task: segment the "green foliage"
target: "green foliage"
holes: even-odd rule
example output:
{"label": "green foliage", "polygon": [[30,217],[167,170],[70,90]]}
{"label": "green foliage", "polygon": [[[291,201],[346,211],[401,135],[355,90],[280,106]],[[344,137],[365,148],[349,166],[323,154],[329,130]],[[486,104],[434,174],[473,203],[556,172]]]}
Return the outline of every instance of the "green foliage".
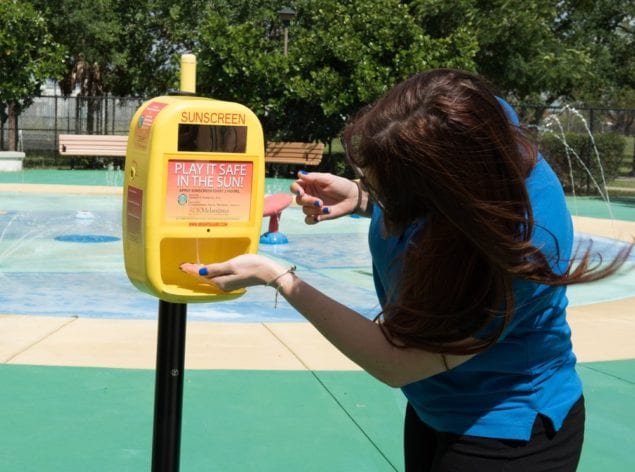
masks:
{"label": "green foliage", "polygon": [[281,52],[280,27],[276,14],[278,3],[271,1],[240,0],[232,3],[233,9],[225,2],[217,2],[198,14],[202,17],[193,52],[197,55],[198,69],[197,92],[218,99],[236,101],[246,104],[260,117],[266,120],[269,113],[274,113],[284,91],[282,81],[288,64]]}
{"label": "green foliage", "polygon": [[2,0],[0,4],[0,106],[11,105],[17,113],[32,102],[33,97],[38,96],[45,79],[58,77],[62,70],[62,50],[49,32],[45,20],[30,4],[13,0]]}
{"label": "green foliage", "polygon": [[559,26],[572,40],[577,48],[585,44],[591,58],[587,67],[591,80],[580,82],[575,88],[573,98],[594,104],[601,103],[610,103],[624,107],[634,107],[635,103],[632,99],[635,86],[635,56],[633,52],[635,45],[635,1],[612,0],[578,1],[570,0],[562,3],[568,14],[560,22]]}
{"label": "green foliage", "polygon": [[[476,55],[472,58],[479,73],[487,77],[500,88],[502,94],[514,102],[548,106],[557,100],[570,102],[583,100],[593,103],[620,103],[627,106],[624,100],[634,88],[635,75],[634,34],[635,3],[621,0],[580,1],[574,0],[542,0],[520,1],[496,0],[460,0],[449,2],[442,0],[412,0],[407,2],[425,31],[433,37],[449,38],[465,27],[477,46]],[[538,114],[530,120],[538,123],[543,109],[537,108]]]}
{"label": "green foliage", "polygon": [[100,93],[107,93],[113,86],[112,71],[116,66],[117,61],[113,59],[119,49],[118,39],[120,32],[124,28],[114,10],[115,2],[110,0],[102,0],[94,2],[85,2],[81,0],[60,0],[53,2],[46,0],[29,0],[45,19],[49,28],[57,41],[64,45],[66,52],[64,59],[64,73],[59,83],[63,95],[70,95],[82,79],[76,75],[78,63],[83,62],[86,71],[96,63],[100,70],[100,76],[98,80],[98,86]]}
{"label": "green foliage", "polygon": [[277,17],[279,2],[264,0],[241,0],[230,3],[220,2],[200,13],[203,18],[198,33],[195,51],[199,59],[199,88],[201,92],[217,98],[236,100],[245,103],[258,114],[270,139],[320,140],[327,142],[339,134],[344,123],[363,106],[376,99],[394,84],[421,70],[444,66],[474,68],[471,58],[477,46],[465,29],[458,29],[453,38],[432,38],[418,25],[406,6],[397,0],[363,0],[340,2],[329,0],[298,0],[294,4],[298,16],[290,23],[288,56],[283,55],[283,28]]}
{"label": "green foliage", "polygon": [[170,39],[172,19],[157,2],[144,0],[113,1],[113,11],[120,26],[114,39],[116,46],[109,50],[109,54],[100,57],[106,66],[104,81],[105,90],[117,96],[140,96],[147,97],[165,94],[169,89],[179,88],[176,80],[178,69],[178,63],[175,50],[178,43]]}
{"label": "green foliage", "polygon": [[[113,93],[126,96],[143,96],[148,97],[166,94],[169,90],[179,90],[179,80],[180,56],[185,53],[196,52],[203,19],[208,8],[228,12],[225,1],[219,0],[212,2],[205,0],[137,0],[133,2],[116,2],[120,17],[126,26],[126,33],[120,37],[120,65],[116,71],[120,86]],[[128,89],[124,80],[126,76],[130,77],[130,85]],[[202,62],[200,58],[196,58],[200,66]]]}
{"label": "green foliage", "polygon": [[566,191],[580,193],[599,194],[598,185],[603,193],[604,186],[618,177],[621,163],[623,159],[626,141],[623,136],[609,133],[596,134],[592,141],[588,134],[572,133],[565,133],[564,136],[547,132],[540,137],[540,147],[543,154],[558,176]]}
{"label": "green foliage", "polygon": [[[336,136],[344,122],[365,105],[375,100],[395,84],[419,71],[442,66],[455,59],[454,51],[444,40],[432,38],[416,23],[415,19],[401,2],[394,0],[357,1],[336,3],[326,0],[310,0],[302,3],[298,13],[297,32],[294,37],[294,50],[290,54],[291,74],[287,96],[297,120],[306,115],[312,118],[311,127],[321,131],[319,138],[325,140]],[[307,105],[319,104],[319,111]]]}
{"label": "green foliage", "polygon": [[480,50],[477,55],[478,71],[486,76],[510,95],[520,101],[549,104],[558,97],[571,97],[576,86],[581,82],[592,80],[592,75],[588,67],[593,60],[588,44],[578,43],[567,35],[567,29],[557,29],[558,18],[568,15],[562,8],[565,3],[551,0],[536,0],[528,2],[511,2],[499,0],[492,2],[480,2],[479,10],[474,20],[477,29]]}

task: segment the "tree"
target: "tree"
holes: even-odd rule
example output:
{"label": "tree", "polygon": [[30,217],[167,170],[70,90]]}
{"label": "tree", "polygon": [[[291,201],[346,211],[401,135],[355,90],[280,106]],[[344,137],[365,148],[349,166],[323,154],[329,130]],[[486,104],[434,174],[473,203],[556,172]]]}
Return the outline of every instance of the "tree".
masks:
{"label": "tree", "polygon": [[459,34],[438,38],[431,37],[418,23],[407,7],[396,0],[370,0],[347,2],[334,2],[326,0],[309,0],[298,5],[298,17],[293,46],[289,54],[291,71],[287,99],[291,105],[287,109],[292,115],[291,123],[305,121],[307,128],[297,130],[303,133],[311,131],[316,138],[328,141],[339,134],[344,123],[364,106],[375,100],[395,84],[422,70],[444,66],[471,69],[475,66],[471,59],[477,46],[467,38],[458,39]]}
{"label": "tree", "polygon": [[258,113],[269,139],[318,140],[328,142],[339,134],[345,122],[362,107],[377,98],[394,84],[423,69],[444,66],[474,68],[472,58],[477,46],[463,30],[450,38],[431,38],[416,23],[406,7],[396,0],[360,0],[345,2],[326,0],[299,0],[294,3],[297,15],[290,25],[288,57],[283,55],[282,26],[276,15],[280,3],[268,0],[217,2],[205,9],[193,47],[199,59],[199,80],[201,92],[217,98],[241,101]]}
{"label": "tree", "polygon": [[240,102],[252,109],[261,119],[267,137],[271,137],[284,110],[284,98],[291,56],[284,57],[282,49],[282,26],[277,17],[279,3],[271,0],[243,0],[238,2],[216,2],[213,8],[207,8],[199,28],[199,34],[193,48],[200,64],[198,78],[200,93],[215,98]]}
{"label": "tree", "polygon": [[[609,112],[609,118],[612,123],[612,129],[629,136],[635,119],[635,56],[635,3],[612,0],[595,0],[597,1],[569,2],[569,28],[579,38],[579,42],[589,44],[593,51],[593,68],[597,81],[580,83],[575,98],[579,101],[589,104],[610,104],[618,110]],[[632,158],[632,169],[631,174],[635,176],[635,149]]]}
{"label": "tree", "polygon": [[78,86],[81,96],[94,96],[110,89],[109,74],[110,59],[117,46],[117,36],[120,25],[114,13],[112,0],[102,0],[94,2],[85,2],[81,0],[60,0],[56,3],[45,0],[29,0],[47,21],[50,30],[57,41],[65,46],[66,51],[64,76],[58,83],[63,96],[70,96]]}
{"label": "tree", "polygon": [[135,0],[123,2],[114,2],[113,7],[120,26],[116,49],[111,56],[110,75],[111,85],[109,90],[114,94],[120,96],[155,96],[165,94],[174,89],[178,89],[179,66],[180,56],[193,50],[198,34],[199,26],[203,13],[211,2],[204,0]]}
{"label": "tree", "polygon": [[635,107],[635,102],[629,99],[635,89],[635,7],[635,3],[621,0],[595,0],[575,1],[569,0],[563,3],[567,14],[560,22],[560,28],[567,36],[572,37],[577,44],[586,44],[590,50],[593,58],[590,68],[595,76],[593,81],[579,83],[574,92],[574,100],[584,101],[588,104],[612,104],[627,107]]}
{"label": "tree", "polygon": [[[568,13],[562,9],[563,3],[556,0],[535,0],[528,2],[507,2],[498,0],[493,2],[478,2],[479,11],[475,19],[478,30],[480,50],[476,57],[479,71],[501,87],[509,97],[520,103],[541,104],[547,106],[560,99],[570,100],[579,84],[595,80],[591,66],[593,59],[592,51],[588,44],[579,43],[567,33],[568,28],[562,24]],[[536,108],[537,113],[531,121],[538,122],[545,108]]]}
{"label": "tree", "polygon": [[34,98],[40,94],[42,86],[47,79],[57,77],[61,74],[63,50],[53,39],[43,18],[29,4],[12,0],[0,1],[0,109],[4,109],[1,123],[8,122],[8,150],[16,150],[17,117],[23,109],[31,104]]}
{"label": "tree", "polygon": [[475,23],[478,30],[479,52],[476,57],[479,71],[501,87],[515,102],[541,105],[530,121],[539,122],[545,107],[558,102],[614,103],[614,98],[621,90],[632,89],[634,78],[632,25],[635,12],[634,3],[621,0],[537,0],[522,2],[511,2],[500,0],[478,0],[474,2],[476,10]]}
{"label": "tree", "polygon": [[67,52],[64,62],[65,66],[64,76],[57,82],[62,95],[68,97],[77,90],[80,99],[76,100],[76,131],[81,131],[80,126],[83,106],[86,105],[86,131],[92,134],[95,130],[95,118],[101,107],[101,98],[111,87],[111,56],[117,49],[117,41],[120,24],[113,10],[115,2],[111,0],[102,0],[94,2],[84,2],[80,0],[62,0],[55,2],[44,0],[30,0],[45,18],[57,41],[64,45]]}

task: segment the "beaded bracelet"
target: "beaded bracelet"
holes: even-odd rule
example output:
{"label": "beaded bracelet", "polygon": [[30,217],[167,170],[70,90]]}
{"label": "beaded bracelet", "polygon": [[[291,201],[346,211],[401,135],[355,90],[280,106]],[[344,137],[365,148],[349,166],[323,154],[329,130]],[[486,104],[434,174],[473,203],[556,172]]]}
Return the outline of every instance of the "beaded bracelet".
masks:
{"label": "beaded bracelet", "polygon": [[[296,270],[296,265],[293,265],[285,271],[280,274],[270,281],[264,284],[267,287],[272,286],[282,277],[287,274],[294,274]],[[274,309],[278,308],[277,307],[278,301],[278,295],[283,285],[279,284],[274,288],[276,289],[274,301]]]}

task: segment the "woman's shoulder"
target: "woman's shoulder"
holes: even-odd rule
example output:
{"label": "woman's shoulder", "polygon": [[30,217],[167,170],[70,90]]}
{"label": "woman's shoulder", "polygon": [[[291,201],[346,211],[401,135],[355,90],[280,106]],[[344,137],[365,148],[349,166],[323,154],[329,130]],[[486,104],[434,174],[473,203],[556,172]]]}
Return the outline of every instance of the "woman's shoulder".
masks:
{"label": "woman's shoulder", "polygon": [[559,260],[568,260],[573,242],[573,226],[562,185],[555,173],[543,157],[539,154],[537,162],[526,182],[534,220],[534,231],[532,237],[533,244],[540,249],[548,256],[557,254]]}

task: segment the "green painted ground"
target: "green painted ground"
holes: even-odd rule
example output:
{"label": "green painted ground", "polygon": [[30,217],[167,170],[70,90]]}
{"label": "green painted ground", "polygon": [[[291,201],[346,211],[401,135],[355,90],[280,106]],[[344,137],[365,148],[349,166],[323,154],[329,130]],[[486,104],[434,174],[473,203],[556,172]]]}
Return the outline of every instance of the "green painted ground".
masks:
{"label": "green painted ground", "polygon": [[611,198],[610,204],[597,197],[576,197],[568,196],[566,198],[568,207],[572,215],[606,219],[614,219],[628,221],[635,221],[635,196],[624,196]]}
{"label": "green painted ground", "polygon": [[[360,372],[198,371],[186,371],[181,456],[181,471],[301,471],[361,472],[402,470],[401,447],[401,426],[404,401],[399,391],[386,387]],[[150,471],[154,383],[154,371],[136,370],[0,365],[0,470],[21,472],[74,471]],[[580,472],[635,470],[632,442],[635,434],[635,360],[580,364],[580,371],[586,388],[587,410],[587,433]]]}

